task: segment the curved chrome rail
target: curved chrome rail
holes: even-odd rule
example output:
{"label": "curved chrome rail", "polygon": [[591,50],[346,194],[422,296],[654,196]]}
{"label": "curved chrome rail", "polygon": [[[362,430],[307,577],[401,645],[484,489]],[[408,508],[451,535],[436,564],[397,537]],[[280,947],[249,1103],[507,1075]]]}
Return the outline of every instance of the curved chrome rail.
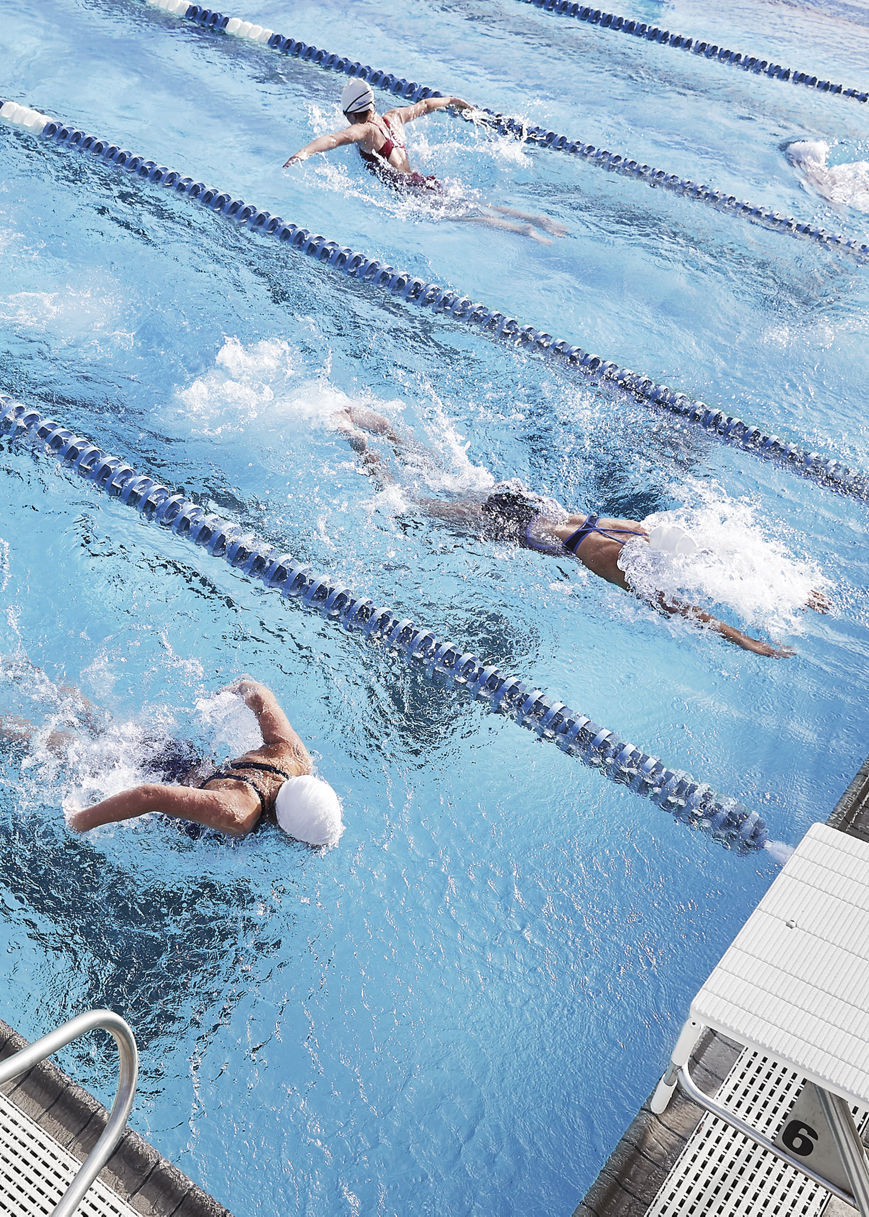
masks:
{"label": "curved chrome rail", "polygon": [[132,1030],[123,1018],[110,1010],[96,1009],[78,1016],[0,1063],[0,1084],[10,1081],[76,1039],[96,1029],[106,1030],[115,1038],[119,1053],[119,1079],[116,1095],[106,1126],[90,1154],[82,1164],[62,1198],[52,1211],[51,1217],[72,1217],[81,1200],[115,1149],[124,1131],[134,1097],[138,1072],[138,1053]]}

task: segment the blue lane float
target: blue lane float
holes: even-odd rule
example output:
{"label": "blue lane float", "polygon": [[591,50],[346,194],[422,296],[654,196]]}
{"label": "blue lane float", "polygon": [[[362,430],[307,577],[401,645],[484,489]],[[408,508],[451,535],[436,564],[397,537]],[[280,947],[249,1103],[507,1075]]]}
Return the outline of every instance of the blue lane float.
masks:
{"label": "blue lane float", "polygon": [[[591,166],[645,183],[649,186],[710,206],[716,210],[798,239],[809,240],[855,258],[862,263],[869,260],[869,245],[748,201],[636,160],[627,155],[610,151],[484,107],[476,107],[462,114],[467,120],[523,142],[576,157]],[[243,38],[322,69],[360,78],[408,103],[431,97],[444,96],[439,91],[340,55],[275,32],[270,29],[181,0],[145,0],[152,6],[211,31]]]}
{"label": "blue lane float", "polygon": [[869,99],[869,92],[847,87],[804,71],[788,68],[760,57],[732,51],[709,40],[687,37],[660,28],[652,24],[614,14],[567,0],[522,0],[544,11],[570,17],[582,22],[684,51],[712,61],[758,75],[804,87],[829,95],[853,100],[865,104]]}
{"label": "blue lane float", "polygon": [[509,345],[552,359],[595,383],[609,386],[655,409],[664,411],[738,449],[778,462],[824,486],[869,501],[869,476],[851,470],[836,460],[805,449],[651,379],[536,328],[433,282],[429,282],[298,226],[242,200],[97,137],[11,101],[0,101],[0,117],[55,144],[60,149],[88,155],[105,165],[162,188],[278,242],[294,253],[301,253],[320,265],[345,275],[381,293],[435,313],[440,313]]}
{"label": "blue lane float", "polygon": [[0,435],[9,436],[11,442],[51,457],[99,490],[138,512],[141,519],[161,526],[304,609],[393,652],[432,681],[453,686],[483,704],[491,712],[504,715],[597,770],[604,776],[647,798],[688,825],[704,829],[727,846],[743,851],[763,849],[768,843],[767,827],[756,813],[636,747],[532,685],[478,658],[454,642],[440,640],[434,632],[352,591],[342,583],[321,574],[238,525],[202,508],[192,499],[170,489],[57,422],[4,394],[0,394]]}

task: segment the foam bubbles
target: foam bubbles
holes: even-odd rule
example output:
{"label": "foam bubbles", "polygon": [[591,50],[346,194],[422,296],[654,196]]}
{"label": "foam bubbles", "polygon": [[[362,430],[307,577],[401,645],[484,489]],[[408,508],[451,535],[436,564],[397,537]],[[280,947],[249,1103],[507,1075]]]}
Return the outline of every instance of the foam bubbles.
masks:
{"label": "foam bubbles", "polygon": [[792,555],[781,540],[764,534],[755,517],[755,510],[751,505],[704,488],[698,505],[654,514],[643,523],[649,531],[657,525],[677,524],[683,527],[699,548],[691,554],[661,552],[640,541],[631,541],[624,547],[619,563],[634,591],[649,599],[659,593],[705,606],[712,604],[725,605],[736,611],[745,622],[769,629],[793,628],[813,589],[822,589],[827,582],[815,564]]}
{"label": "foam bubbles", "polygon": [[764,844],[764,848],[778,865],[783,866],[795,852],[793,847],[781,841],[768,841]]}
{"label": "foam bubbles", "polygon": [[215,753],[226,752],[236,756],[262,746],[262,738],[255,716],[239,696],[227,690],[196,700],[195,710],[202,724],[212,736],[212,748]]}
{"label": "foam bubbles", "polygon": [[[295,349],[284,339],[264,339],[245,346],[236,336],[228,336],[218,351],[213,366],[176,395],[186,430],[192,418],[200,434],[231,439],[241,436],[249,437],[252,422],[257,424],[257,435],[261,440],[270,435],[281,452],[286,453],[288,440],[297,436],[303,441],[313,426],[328,425],[334,413],[358,403],[330,381],[328,359],[318,377],[300,377],[298,369],[304,362]],[[396,403],[371,402],[366,398],[365,403],[395,413]]]}

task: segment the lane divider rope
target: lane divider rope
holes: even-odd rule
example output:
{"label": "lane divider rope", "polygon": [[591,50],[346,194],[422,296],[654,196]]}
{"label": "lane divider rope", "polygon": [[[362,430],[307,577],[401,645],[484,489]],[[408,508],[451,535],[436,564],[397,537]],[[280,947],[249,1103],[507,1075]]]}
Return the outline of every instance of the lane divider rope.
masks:
{"label": "lane divider rope", "polygon": [[702,827],[718,840],[742,851],[762,849],[768,841],[767,828],[757,813],[662,762],[540,690],[426,629],[319,573],[235,523],[202,509],[193,499],[172,491],[58,422],[0,392],[0,435],[51,457],[112,498],[137,511],[143,520],[158,524],[306,610],[334,622],[373,645],[378,643],[433,680],[454,686],[495,712],[510,718],[612,780],[649,799],[692,827]]}
{"label": "lane divider rope", "polygon": [[300,227],[233,196],[82,131],[55,121],[38,111],[7,101],[0,103],[0,117],[56,144],[61,149],[91,155],[95,160],[159,186],[253,230],[313,259],[317,264],[346,275],[382,293],[451,318],[510,345],[553,359],[596,383],[613,386],[646,405],[668,413],[743,451],[778,462],[826,487],[869,501],[869,478],[834,459],[798,447],[688,395],[674,391],[637,372],[543,332],[436,283],[427,281]]}
{"label": "lane divider rope", "polygon": [[[711,206],[717,211],[744,219],[770,230],[812,241],[855,258],[862,263],[869,260],[869,244],[828,231],[822,227],[756,204],[647,164],[638,162],[627,155],[612,152],[483,107],[476,107],[462,116],[469,121],[524,142],[575,156],[592,166],[643,182],[651,187]],[[212,31],[244,38],[323,69],[358,77],[409,102],[443,96],[441,92],[300,41],[235,17],[231,18],[185,0],[145,0],[148,4]]]}
{"label": "lane divider rope", "polygon": [[522,0],[545,11],[574,18],[580,21],[692,53],[728,66],[737,67],[744,71],[816,90],[823,93],[852,99],[861,103],[869,102],[869,92],[843,86],[809,73],[785,67],[762,58],[732,51],[710,41],[682,36],[641,21],[627,18],[567,0]]}

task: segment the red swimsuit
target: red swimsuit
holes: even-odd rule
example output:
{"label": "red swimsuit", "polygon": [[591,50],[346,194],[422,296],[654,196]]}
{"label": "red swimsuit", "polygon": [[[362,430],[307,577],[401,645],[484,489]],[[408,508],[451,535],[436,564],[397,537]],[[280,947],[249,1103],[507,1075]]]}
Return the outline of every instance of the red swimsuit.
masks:
{"label": "red swimsuit", "polygon": [[413,190],[427,190],[442,191],[442,184],[433,176],[425,177],[417,172],[405,172],[397,169],[389,164],[389,158],[396,146],[404,148],[404,143],[394,138],[387,128],[383,145],[374,153],[367,152],[361,145],[357,145],[361,156],[367,167],[386,183],[398,189]]}

